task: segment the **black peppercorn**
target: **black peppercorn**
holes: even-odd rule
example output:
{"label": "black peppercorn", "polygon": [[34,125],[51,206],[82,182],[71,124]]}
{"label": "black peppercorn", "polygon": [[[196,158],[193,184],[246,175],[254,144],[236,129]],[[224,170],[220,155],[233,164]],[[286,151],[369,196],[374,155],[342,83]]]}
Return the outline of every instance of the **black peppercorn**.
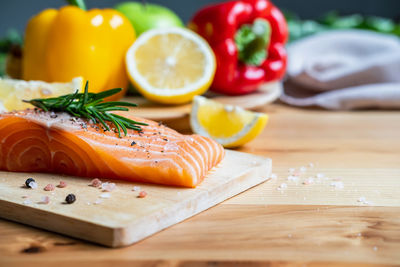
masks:
{"label": "black peppercorn", "polygon": [[76,200],[76,198],[74,194],[68,194],[65,200],[67,204],[71,204],[75,202]]}
{"label": "black peppercorn", "polygon": [[31,182],[35,182],[36,181],[32,178],[28,178],[25,182],[26,187],[31,188],[32,188],[30,184]]}
{"label": "black peppercorn", "polygon": [[131,146],[135,145],[136,143],[137,142],[133,141],[131,142]]}

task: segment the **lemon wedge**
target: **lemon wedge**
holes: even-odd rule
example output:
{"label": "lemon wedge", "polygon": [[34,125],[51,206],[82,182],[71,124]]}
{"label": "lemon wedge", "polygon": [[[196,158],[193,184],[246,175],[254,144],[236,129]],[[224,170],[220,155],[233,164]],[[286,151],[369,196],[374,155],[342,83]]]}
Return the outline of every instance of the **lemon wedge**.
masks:
{"label": "lemon wedge", "polygon": [[12,79],[0,78],[0,111],[4,111],[21,110],[33,107],[29,103],[25,103],[21,100],[30,100],[36,98],[45,98],[56,97],[61,95],[73,93],[77,90],[82,91],[83,85],[83,77],[78,77],[67,83],[49,83],[41,81],[29,81]]}
{"label": "lemon wedge", "polygon": [[192,130],[196,133],[213,139],[225,147],[229,148],[238,147],[252,140],[260,134],[266,125],[268,120],[268,116],[267,114],[248,111],[240,107],[228,105],[225,105],[201,96],[195,96],[192,107],[190,121]]}
{"label": "lemon wedge", "polygon": [[195,95],[199,95],[205,92],[209,87],[212,82],[216,69],[215,57],[212,50],[204,39],[190,30],[182,28],[170,28],[166,29],[154,29],[141,34],[129,49],[126,56],[126,61],[128,76],[139,92],[152,101],[167,104],[179,104],[190,102]]}

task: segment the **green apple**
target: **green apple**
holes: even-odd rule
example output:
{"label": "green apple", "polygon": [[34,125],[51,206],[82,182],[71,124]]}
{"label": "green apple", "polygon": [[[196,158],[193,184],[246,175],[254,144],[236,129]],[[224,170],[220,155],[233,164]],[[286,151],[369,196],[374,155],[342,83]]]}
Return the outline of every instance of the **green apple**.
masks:
{"label": "green apple", "polygon": [[167,8],[159,5],[147,3],[131,2],[125,2],[117,5],[115,9],[122,13],[129,19],[133,26],[136,32],[137,36],[146,31],[154,28],[181,27],[185,26],[181,20],[174,12]]}

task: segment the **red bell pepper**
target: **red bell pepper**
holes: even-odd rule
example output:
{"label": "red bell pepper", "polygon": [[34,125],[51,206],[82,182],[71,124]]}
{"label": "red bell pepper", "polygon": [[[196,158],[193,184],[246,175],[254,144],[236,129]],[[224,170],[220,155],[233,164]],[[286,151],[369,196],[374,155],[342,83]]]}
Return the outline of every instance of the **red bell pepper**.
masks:
{"label": "red bell pepper", "polygon": [[238,0],[208,6],[196,13],[188,26],[208,41],[216,56],[217,68],[211,90],[221,93],[232,95],[240,95],[256,91],[262,83],[278,80],[282,78],[286,70],[287,58],[285,47],[288,37],[287,25],[283,13],[268,0]]}

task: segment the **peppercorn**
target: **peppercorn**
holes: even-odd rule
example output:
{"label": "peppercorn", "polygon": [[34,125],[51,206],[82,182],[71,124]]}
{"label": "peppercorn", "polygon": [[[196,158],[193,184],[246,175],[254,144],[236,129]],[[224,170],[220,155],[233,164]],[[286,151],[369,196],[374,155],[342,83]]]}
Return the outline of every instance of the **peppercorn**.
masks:
{"label": "peppercorn", "polygon": [[36,181],[32,178],[28,178],[25,182],[26,187],[31,188],[32,188],[30,184],[31,182],[35,182]]}
{"label": "peppercorn", "polygon": [[76,200],[76,196],[73,194],[68,194],[65,200],[67,204],[71,204],[75,202]]}

